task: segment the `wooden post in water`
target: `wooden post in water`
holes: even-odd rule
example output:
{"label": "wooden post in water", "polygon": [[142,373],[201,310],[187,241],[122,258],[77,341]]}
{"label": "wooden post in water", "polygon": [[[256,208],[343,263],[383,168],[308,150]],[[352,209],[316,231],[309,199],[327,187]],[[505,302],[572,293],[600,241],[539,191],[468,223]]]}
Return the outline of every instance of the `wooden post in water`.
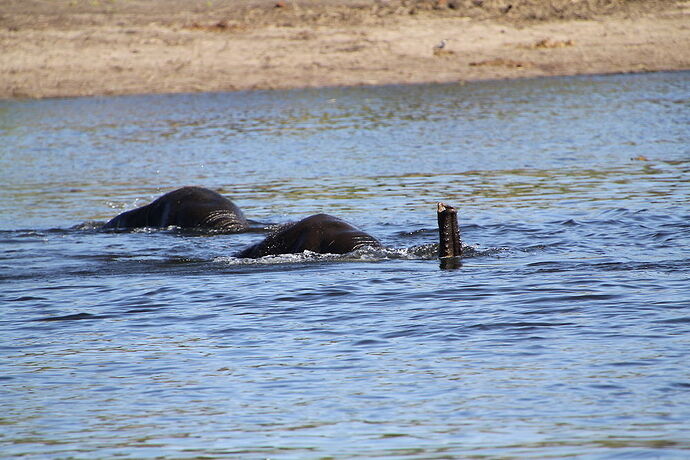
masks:
{"label": "wooden post in water", "polygon": [[460,264],[460,258],[462,254],[462,247],[461,243],[456,209],[449,205],[439,202],[437,205],[437,210],[439,234],[439,257],[442,269],[448,269],[459,268]]}

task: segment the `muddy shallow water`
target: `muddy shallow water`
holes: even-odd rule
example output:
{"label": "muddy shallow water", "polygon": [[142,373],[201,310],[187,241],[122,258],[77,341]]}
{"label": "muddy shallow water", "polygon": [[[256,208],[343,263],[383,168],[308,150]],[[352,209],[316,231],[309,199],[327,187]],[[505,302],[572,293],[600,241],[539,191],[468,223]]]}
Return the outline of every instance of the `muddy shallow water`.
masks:
{"label": "muddy shallow water", "polygon": [[[690,448],[690,334],[690,176],[688,72],[621,76],[561,78],[467,84],[0,102],[0,305],[0,349],[3,357],[0,450],[6,456],[63,458],[235,456],[239,458],[444,458],[448,457],[685,456]],[[262,237],[261,231],[213,236],[166,229],[125,233],[97,231],[98,223],[182,185],[204,185],[231,197],[251,219],[269,226],[328,211],[377,236],[387,248],[334,257],[309,254],[242,260],[231,255]],[[457,206],[467,255],[458,270],[441,270],[435,257],[435,204],[439,199]]]}

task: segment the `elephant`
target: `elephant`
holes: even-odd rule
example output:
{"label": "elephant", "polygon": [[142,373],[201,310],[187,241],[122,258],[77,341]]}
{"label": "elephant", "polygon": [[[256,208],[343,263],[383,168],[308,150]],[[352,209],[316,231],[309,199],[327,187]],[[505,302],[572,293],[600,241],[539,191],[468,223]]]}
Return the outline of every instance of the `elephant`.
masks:
{"label": "elephant", "polygon": [[189,186],[166,193],[149,204],[123,213],[113,218],[101,228],[106,229],[128,229],[148,227],[161,228],[171,226],[175,226],[185,229],[205,229],[226,232],[239,232],[244,230],[248,227],[248,223],[242,211],[233,202],[216,192],[205,188]]}

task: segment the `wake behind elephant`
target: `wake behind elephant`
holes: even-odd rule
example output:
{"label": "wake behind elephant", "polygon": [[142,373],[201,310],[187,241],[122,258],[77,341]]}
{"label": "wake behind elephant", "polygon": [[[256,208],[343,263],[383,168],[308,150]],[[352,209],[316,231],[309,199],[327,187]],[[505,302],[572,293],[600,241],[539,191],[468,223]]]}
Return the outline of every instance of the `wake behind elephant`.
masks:
{"label": "wake behind elephant", "polygon": [[139,208],[125,212],[117,216],[104,225],[103,229],[128,229],[149,227],[160,228],[175,226],[185,229],[201,229],[228,232],[238,232],[244,230],[248,227],[248,223],[242,211],[233,202],[214,191],[205,188],[189,186],[181,188],[165,194],[149,204]]}

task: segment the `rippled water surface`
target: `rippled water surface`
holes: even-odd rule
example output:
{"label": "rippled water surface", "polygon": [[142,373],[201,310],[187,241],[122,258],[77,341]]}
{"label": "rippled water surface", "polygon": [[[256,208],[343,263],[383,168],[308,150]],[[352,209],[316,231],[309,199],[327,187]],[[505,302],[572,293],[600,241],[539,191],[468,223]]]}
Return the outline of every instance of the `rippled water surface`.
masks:
{"label": "rippled water surface", "polygon": [[[690,76],[687,72],[442,85],[0,102],[0,354],[0,456],[9,457],[90,458],[204,457],[271,458],[645,457],[688,458],[690,452]],[[167,229],[119,233],[98,231],[99,223],[182,185],[201,185],[220,191],[238,204],[248,217],[264,224],[283,223],[322,211],[339,216],[379,238],[387,249],[337,256],[306,254],[247,261],[231,256],[264,234],[204,235]],[[434,257],[436,238],[435,202],[441,200],[457,206],[467,255],[458,270],[441,269]]]}

